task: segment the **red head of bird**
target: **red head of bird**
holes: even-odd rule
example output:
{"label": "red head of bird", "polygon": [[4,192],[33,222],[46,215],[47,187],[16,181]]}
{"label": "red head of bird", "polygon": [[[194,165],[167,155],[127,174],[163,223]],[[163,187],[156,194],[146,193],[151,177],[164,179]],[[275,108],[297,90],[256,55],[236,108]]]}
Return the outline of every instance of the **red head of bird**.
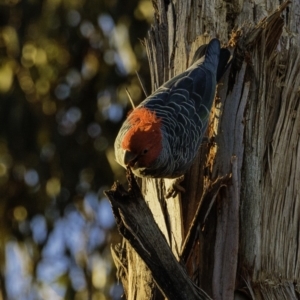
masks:
{"label": "red head of bird", "polygon": [[125,151],[124,160],[124,164],[134,168],[147,168],[156,160],[160,153],[162,148],[162,135],[161,128],[162,124],[161,119],[157,117],[155,113],[146,108],[135,108],[128,116],[128,121],[131,126],[127,133],[125,135],[121,144],[122,147]]}

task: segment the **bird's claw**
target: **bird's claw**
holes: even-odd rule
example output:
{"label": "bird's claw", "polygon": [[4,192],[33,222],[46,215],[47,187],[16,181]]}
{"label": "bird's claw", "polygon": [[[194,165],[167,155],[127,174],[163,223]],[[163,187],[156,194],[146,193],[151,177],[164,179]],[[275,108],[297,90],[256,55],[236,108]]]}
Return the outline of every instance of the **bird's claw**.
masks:
{"label": "bird's claw", "polygon": [[171,198],[175,198],[178,194],[180,191],[180,193],[184,193],[186,192],[185,188],[183,188],[180,184],[184,179],[184,175],[181,176],[173,180],[172,184],[170,186],[167,191],[166,196],[167,199],[173,197]]}

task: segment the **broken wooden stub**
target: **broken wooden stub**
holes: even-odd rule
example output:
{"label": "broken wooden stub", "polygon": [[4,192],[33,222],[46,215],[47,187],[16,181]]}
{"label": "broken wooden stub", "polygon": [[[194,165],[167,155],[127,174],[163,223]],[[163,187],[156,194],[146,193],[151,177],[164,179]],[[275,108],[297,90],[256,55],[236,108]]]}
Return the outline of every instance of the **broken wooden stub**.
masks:
{"label": "broken wooden stub", "polygon": [[129,170],[128,175],[129,189],[127,192],[122,185],[117,182],[113,185],[112,189],[105,192],[110,201],[117,224],[120,233],[131,245],[143,260],[151,271],[154,279],[165,297],[176,300],[183,299],[211,299],[206,293],[194,284],[187,274],[182,265],[177,261],[166,240],[156,223],[149,208],[144,200],[139,187],[136,182],[132,173]]}

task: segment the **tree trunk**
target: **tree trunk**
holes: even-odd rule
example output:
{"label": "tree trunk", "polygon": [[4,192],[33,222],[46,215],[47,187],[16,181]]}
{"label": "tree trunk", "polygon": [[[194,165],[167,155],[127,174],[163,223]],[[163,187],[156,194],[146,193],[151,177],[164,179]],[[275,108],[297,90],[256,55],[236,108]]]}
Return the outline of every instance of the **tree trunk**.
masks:
{"label": "tree trunk", "polygon": [[[149,59],[153,90],[170,78],[186,69],[189,65],[195,51],[201,44],[206,43],[213,37],[218,37],[223,44],[229,46],[234,54],[231,70],[224,75],[223,81],[219,86],[207,133],[209,142],[202,145],[197,158],[191,169],[186,175],[183,185],[187,191],[174,199],[165,199],[165,192],[171,181],[145,179],[140,182],[141,190],[157,224],[176,258],[184,265],[190,278],[214,299],[299,299],[300,255],[298,248],[300,241],[299,227],[300,215],[300,95],[299,91],[300,81],[300,45],[299,24],[300,6],[298,2],[280,4],[274,1],[235,1],[231,2],[200,0],[153,0],[155,19],[145,43]],[[136,254],[130,240],[112,249],[127,299],[164,299],[156,284],[160,282],[147,261]],[[145,260],[153,273],[145,266]],[[163,295],[167,295],[160,285]]]}

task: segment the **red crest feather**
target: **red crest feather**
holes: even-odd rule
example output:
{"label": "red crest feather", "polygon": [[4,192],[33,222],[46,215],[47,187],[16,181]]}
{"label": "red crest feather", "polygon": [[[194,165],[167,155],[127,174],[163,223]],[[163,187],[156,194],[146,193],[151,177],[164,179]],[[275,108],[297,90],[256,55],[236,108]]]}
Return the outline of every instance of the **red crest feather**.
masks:
{"label": "red crest feather", "polygon": [[129,114],[128,119],[129,122],[133,127],[137,126],[140,128],[144,128],[145,130],[149,130],[151,126],[151,125],[160,123],[160,121],[161,119],[156,116],[155,112],[153,112],[146,108],[136,108]]}
{"label": "red crest feather", "polygon": [[153,158],[158,155],[161,149],[161,141],[162,137],[161,130],[161,118],[157,117],[155,112],[151,111],[146,108],[136,108],[129,114],[128,119],[129,123],[132,125],[124,137],[122,143],[122,148],[130,151],[134,151],[138,153],[145,147],[147,147],[149,144],[154,145],[155,151],[152,150]]}

